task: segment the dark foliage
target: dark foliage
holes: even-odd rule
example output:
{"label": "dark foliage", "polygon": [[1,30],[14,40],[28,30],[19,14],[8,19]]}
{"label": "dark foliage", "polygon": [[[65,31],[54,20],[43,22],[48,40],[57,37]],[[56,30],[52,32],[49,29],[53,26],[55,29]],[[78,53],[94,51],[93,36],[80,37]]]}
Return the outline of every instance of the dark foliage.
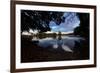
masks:
{"label": "dark foliage", "polygon": [[[90,23],[89,18],[89,13],[77,13],[78,16],[80,20],[80,26],[75,28],[74,31],[75,36],[76,35],[80,35],[80,36],[85,38],[85,40],[79,42],[81,43],[80,46],[78,42],[76,42],[75,47],[75,51],[76,49],[75,53],[77,53],[79,50],[80,54],[79,52],[80,56],[80,59],[86,58],[84,59],[89,59],[89,23],[90,25],[89,21]],[[77,46],[77,44],[78,44],[78,45]]]}
{"label": "dark foliage", "polygon": [[53,21],[58,25],[64,20],[60,17],[63,15],[63,12],[58,12],[44,11],[40,11],[26,10],[21,10],[21,32],[25,31],[23,30],[29,31],[30,28],[34,30],[36,29],[37,30],[40,32],[44,32],[49,31],[51,30],[49,26],[49,22],[52,20]]}
{"label": "dark foliage", "polygon": [[77,35],[79,35],[86,38],[89,38],[89,13],[77,13],[78,16],[80,20],[80,26],[75,28],[74,30],[74,34]]}

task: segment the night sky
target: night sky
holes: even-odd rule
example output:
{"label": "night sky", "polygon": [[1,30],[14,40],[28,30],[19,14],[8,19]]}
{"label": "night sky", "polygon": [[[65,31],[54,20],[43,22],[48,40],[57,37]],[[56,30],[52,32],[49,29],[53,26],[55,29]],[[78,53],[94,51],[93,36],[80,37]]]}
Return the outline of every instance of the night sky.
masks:
{"label": "night sky", "polygon": [[54,21],[50,21],[49,26],[50,24],[51,31],[56,32],[60,32],[58,31],[62,32],[66,32],[73,31],[75,27],[76,28],[78,25],[79,27],[80,21],[76,13],[74,12],[65,12],[62,17],[66,18],[65,19],[65,21],[61,23],[59,24],[61,25],[57,25]]}

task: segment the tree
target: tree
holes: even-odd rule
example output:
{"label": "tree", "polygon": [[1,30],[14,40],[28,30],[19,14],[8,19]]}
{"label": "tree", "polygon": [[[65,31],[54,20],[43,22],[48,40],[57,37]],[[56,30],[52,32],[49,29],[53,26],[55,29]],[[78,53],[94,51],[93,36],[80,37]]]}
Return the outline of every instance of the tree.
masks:
{"label": "tree", "polygon": [[21,32],[25,31],[29,31],[29,29],[36,30],[38,30],[38,32],[43,32],[50,31],[51,30],[49,26],[49,22],[52,20],[53,21],[58,25],[63,21],[61,17],[62,17],[63,13],[64,12],[60,12],[46,11],[41,11],[27,10],[21,10]]}
{"label": "tree", "polygon": [[89,38],[89,21],[90,23],[89,18],[89,13],[77,13],[78,16],[80,20],[80,26],[76,27],[74,30],[75,35],[79,35],[85,37],[85,38]]}

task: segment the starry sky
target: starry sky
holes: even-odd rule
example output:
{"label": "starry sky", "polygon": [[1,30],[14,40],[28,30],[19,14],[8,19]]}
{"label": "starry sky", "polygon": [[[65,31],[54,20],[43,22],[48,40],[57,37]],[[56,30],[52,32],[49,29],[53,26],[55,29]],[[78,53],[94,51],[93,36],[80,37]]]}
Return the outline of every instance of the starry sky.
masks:
{"label": "starry sky", "polygon": [[74,12],[64,12],[63,16],[61,16],[65,18],[65,21],[60,23],[60,25],[57,25],[54,21],[50,21],[49,25],[51,29],[51,31],[55,32],[59,32],[59,31],[63,32],[67,32],[75,30],[73,29],[77,27],[78,27],[80,23],[80,21],[76,13]]}

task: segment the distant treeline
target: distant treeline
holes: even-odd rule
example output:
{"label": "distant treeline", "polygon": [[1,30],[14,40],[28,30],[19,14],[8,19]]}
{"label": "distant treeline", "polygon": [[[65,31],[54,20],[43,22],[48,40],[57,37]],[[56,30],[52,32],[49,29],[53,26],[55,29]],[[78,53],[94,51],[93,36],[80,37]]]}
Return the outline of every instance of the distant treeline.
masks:
{"label": "distant treeline", "polygon": [[74,35],[73,33],[65,34],[61,34],[61,32],[57,33],[59,34],[55,33],[40,33],[28,35],[22,35],[23,38],[30,39],[30,40],[35,37],[40,39],[48,37],[50,37],[54,39],[58,37],[67,36],[71,35],[69,36]]}

